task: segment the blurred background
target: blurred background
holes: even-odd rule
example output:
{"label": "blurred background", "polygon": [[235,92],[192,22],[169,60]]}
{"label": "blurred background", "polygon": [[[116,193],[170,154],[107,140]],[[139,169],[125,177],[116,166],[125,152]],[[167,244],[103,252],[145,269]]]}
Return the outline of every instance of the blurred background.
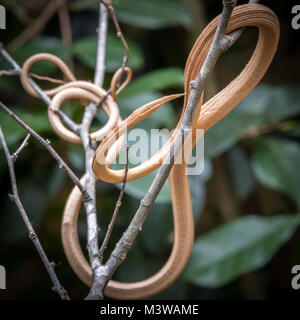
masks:
{"label": "blurred background", "polygon": [[[280,43],[274,60],[262,81],[242,103],[205,135],[205,167],[202,175],[190,177],[196,232],[195,244],[190,261],[181,277],[168,289],[152,298],[162,299],[291,299],[300,294],[291,287],[292,267],[300,263],[300,143],[300,93],[299,86],[300,30],[293,30],[291,25],[293,1],[260,1],[278,14],[281,30]],[[183,72],[186,59],[195,40],[209,21],[222,11],[222,0],[137,0],[114,0],[115,9],[130,50],[129,64],[134,74],[133,82],[121,93],[118,101],[122,116],[126,117],[136,108],[165,94],[183,92]],[[49,0],[0,0],[7,13],[7,30],[0,30],[1,41],[20,65],[35,52],[51,52],[65,60],[74,71],[77,79],[93,80],[96,57],[96,33],[98,14],[98,0],[67,1],[59,10],[52,10]],[[15,164],[20,196],[50,260],[56,262],[56,273],[72,299],[83,299],[89,290],[77,277],[68,264],[61,245],[60,225],[65,202],[72,188],[71,181],[43,147],[32,139]],[[51,290],[51,282],[28,236],[22,220],[14,205],[8,198],[11,189],[7,166],[2,146],[0,146],[0,264],[5,266],[7,274],[7,289],[0,291],[0,299],[58,299],[57,294]],[[165,185],[127,259],[115,273],[114,278],[123,281],[136,281],[150,276],[162,266],[169,254],[172,244],[172,212],[168,187]],[[84,172],[84,154],[81,146],[62,141],[53,131],[48,120],[46,107],[41,101],[30,96],[24,91],[17,76],[0,76],[1,101],[14,110],[16,114],[51,142],[53,146],[80,177]],[[256,28],[248,28],[234,46],[221,57],[205,90],[206,101],[228,84],[243,68],[254,50],[258,34]],[[140,180],[128,183],[107,255],[125,229],[151,183],[155,173]],[[106,230],[121,187],[98,181],[97,186],[97,207],[102,237]],[[140,125],[144,128],[174,128],[182,107],[182,100],[166,105]],[[122,64],[123,48],[110,21],[107,48],[107,71],[104,88],[108,88],[113,73]],[[0,110],[0,124],[12,153],[27,133]],[[42,62],[31,70],[42,75],[60,76],[54,65]],[[64,105],[64,110],[79,123],[82,116],[82,107],[75,101]],[[84,212],[80,213],[78,230],[84,253],[86,242],[86,226]],[[100,111],[93,128],[104,123],[105,118]],[[0,59],[0,70],[9,69],[7,63]],[[47,84],[39,82],[44,89]]]}

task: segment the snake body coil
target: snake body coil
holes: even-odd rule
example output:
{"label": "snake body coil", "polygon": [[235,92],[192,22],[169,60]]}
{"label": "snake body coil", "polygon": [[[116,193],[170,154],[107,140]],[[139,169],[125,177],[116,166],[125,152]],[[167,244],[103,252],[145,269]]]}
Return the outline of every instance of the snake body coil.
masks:
{"label": "snake body coil", "polygon": [[[255,50],[250,60],[238,76],[225,88],[203,105],[201,100],[198,107],[198,115],[193,124],[193,129],[201,129],[208,130],[242,101],[257,84],[261,79],[270,65],[277,47],[279,36],[279,24],[276,15],[267,7],[260,5],[241,5],[234,9],[230,19],[226,33],[249,26],[256,26],[260,32]],[[186,174],[186,163],[174,165],[169,178],[169,183],[172,200],[174,227],[174,238],[172,251],[169,258],[163,267],[155,274],[146,280],[130,283],[122,283],[113,280],[109,281],[104,293],[107,296],[118,299],[140,299],[156,294],[172,284],[182,272],[189,258],[194,243],[194,226],[188,178]],[[98,179],[111,183],[121,183],[124,175],[124,170],[113,170],[109,168],[110,163],[107,159],[108,152],[118,137],[151,114],[166,102],[182,95],[178,94],[161,98],[137,109],[129,117],[118,124],[104,139],[97,149],[94,157],[93,170]],[[82,281],[90,286],[92,282],[92,273],[89,265],[81,250],[77,233],[77,221],[82,195],[76,186],[72,191],[67,201],[64,212],[62,226],[62,237],[64,249],[72,268]],[[185,71],[185,82],[184,105],[177,129],[180,125],[190,92],[190,82],[195,79],[199,72],[210,47],[220,19],[219,15],[206,27],[196,41],[187,60]],[[134,168],[129,169],[127,181],[138,179],[158,168],[167,154],[174,135],[167,144],[155,155],[144,163]],[[197,142],[194,135],[193,146]],[[92,95],[87,98],[93,100]],[[103,93],[99,92],[98,98]],[[84,176],[81,183],[85,182]],[[65,96],[62,90],[61,96]],[[110,112],[116,112],[111,108]],[[81,97],[81,92],[77,97]],[[57,124],[57,119],[53,122]]]}

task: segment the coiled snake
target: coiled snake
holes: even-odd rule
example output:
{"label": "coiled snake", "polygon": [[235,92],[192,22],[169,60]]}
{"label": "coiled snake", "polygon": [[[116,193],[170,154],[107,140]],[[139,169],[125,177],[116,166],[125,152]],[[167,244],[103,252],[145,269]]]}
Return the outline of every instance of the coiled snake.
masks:
{"label": "coiled snake", "polygon": [[[199,103],[197,117],[193,123],[193,129],[201,129],[208,130],[242,101],[263,77],[273,58],[277,47],[279,36],[279,23],[275,14],[268,8],[262,5],[241,5],[234,8],[226,33],[248,26],[258,27],[259,35],[256,47],[251,58],[245,67],[237,77],[221,91],[208,101],[202,105],[202,101]],[[130,283],[124,283],[110,280],[104,292],[106,296],[118,299],[140,299],[156,294],[172,284],[182,272],[189,258],[194,240],[194,226],[188,178],[186,174],[186,163],[174,165],[169,178],[169,183],[172,200],[174,227],[174,235],[173,246],[170,256],[164,266],[155,274],[146,280]],[[111,157],[107,155],[117,137],[137,124],[159,108],[166,102],[184,95],[184,105],[177,129],[181,123],[190,90],[190,83],[198,74],[207,54],[220,19],[219,15],[205,28],[196,41],[187,60],[184,77],[185,81],[184,94],[178,94],[167,96],[142,106],[121,122],[119,116],[118,108],[115,101],[112,97],[108,97],[103,107],[110,118],[106,125],[102,129],[90,135],[93,140],[100,140],[105,137],[95,152],[93,163],[93,169],[97,178],[110,183],[121,183],[124,175],[124,170],[113,170],[109,168]],[[92,273],[89,265],[81,250],[77,233],[77,221],[82,195],[76,186],[72,191],[65,206],[61,231],[64,249],[68,259],[74,271],[84,283],[90,286],[92,282]],[[50,93],[54,96],[49,111],[50,121],[55,131],[62,137],[71,142],[80,143],[80,137],[63,127],[58,116],[50,110],[58,110],[61,103],[67,99],[77,98],[95,101],[102,97],[105,92],[101,89],[85,81],[76,81],[73,75],[66,72],[59,62],[55,61],[71,82],[59,87]],[[128,170],[127,182],[138,179],[158,168],[169,150],[170,144],[174,138],[174,134],[160,151],[151,158],[137,167]],[[33,60],[25,63],[21,79],[24,86],[29,93],[36,96],[28,81],[28,71]],[[193,146],[197,142],[194,135]],[[84,177],[80,180],[84,183]]]}

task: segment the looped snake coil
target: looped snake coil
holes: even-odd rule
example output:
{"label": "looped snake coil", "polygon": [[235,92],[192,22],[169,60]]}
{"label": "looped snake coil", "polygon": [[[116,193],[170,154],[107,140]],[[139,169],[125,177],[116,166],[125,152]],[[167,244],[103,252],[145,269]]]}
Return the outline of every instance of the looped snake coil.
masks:
{"label": "looped snake coil", "polygon": [[[262,5],[241,5],[234,9],[229,22],[226,33],[249,26],[258,27],[259,35],[256,47],[251,58],[239,75],[222,90],[203,105],[201,100],[196,113],[197,117],[193,123],[193,129],[200,129],[208,130],[226,115],[243,100],[262,78],[270,65],[276,50],[279,38],[279,22],[273,11]],[[145,280],[131,283],[124,283],[111,280],[107,284],[104,294],[109,297],[119,299],[139,299],[155,295],[173,283],[182,272],[190,256],[194,240],[194,225],[188,178],[186,174],[186,163],[174,165],[168,179],[171,193],[174,225],[174,235],[173,246],[170,256],[165,264],[157,273]],[[183,117],[190,91],[190,82],[195,79],[199,72],[210,47],[220,19],[219,15],[205,28],[196,41],[187,60],[184,76],[185,81],[184,94],[176,94],[164,97],[149,103],[137,109],[126,119],[121,122],[115,96],[108,96],[103,106],[104,111],[109,115],[109,120],[104,127],[91,135],[91,140],[103,140],[96,150],[93,161],[93,170],[97,178],[110,183],[121,183],[124,175],[124,170],[113,170],[109,168],[111,161],[109,153],[117,138],[161,107],[166,102],[184,95],[184,105],[177,127],[179,127]],[[64,250],[72,268],[81,280],[90,287],[92,283],[92,274],[90,266],[82,252],[78,239],[77,228],[77,221],[82,195],[78,188],[74,187],[66,203],[64,211],[61,231]],[[96,102],[105,94],[104,90],[86,81],[77,81],[71,73],[66,71],[59,58],[55,62],[62,70],[70,82],[46,93],[54,96],[49,111],[49,118],[54,130],[63,138],[71,142],[80,143],[81,139],[74,133],[64,127],[57,114],[52,111],[59,110],[61,103],[68,99],[79,98]],[[160,151],[151,158],[137,167],[128,170],[127,181],[138,179],[158,168],[167,154],[171,143],[174,138],[174,134]],[[21,78],[23,86],[31,95],[38,96],[35,92],[28,81],[28,71],[30,67],[36,61],[34,56],[25,63]],[[197,142],[193,131],[193,146]],[[80,182],[85,183],[85,176]],[[44,57],[48,61],[49,55]]]}

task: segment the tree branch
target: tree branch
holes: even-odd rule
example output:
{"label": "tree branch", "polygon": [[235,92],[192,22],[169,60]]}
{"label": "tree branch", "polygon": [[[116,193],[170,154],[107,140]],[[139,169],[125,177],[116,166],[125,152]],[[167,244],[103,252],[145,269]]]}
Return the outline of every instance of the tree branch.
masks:
{"label": "tree branch", "polygon": [[14,155],[10,155],[1,127],[0,128],[0,139],[2,143],[8,165],[13,194],[9,195],[10,199],[14,201],[21,215],[29,233],[29,237],[32,241],[50,277],[55,289],[60,296],[64,300],[70,300],[67,292],[60,283],[54,270],[54,264],[50,262],[41,244],[37,235],[32,226],[25,210],[19,197],[14,167],[14,162],[16,158],[16,154],[21,152],[24,148],[30,135],[27,136],[25,140]]}
{"label": "tree branch", "polygon": [[105,250],[113,229],[114,225],[116,221],[119,210],[120,209],[125,190],[126,182],[127,182],[128,164],[128,156],[129,146],[127,143],[126,148],[126,159],[125,170],[122,187],[116,204],[111,221],[108,227],[108,229],[103,242],[100,249],[99,254],[101,262],[102,261],[104,253]]}
{"label": "tree branch", "polygon": [[[79,130],[79,134],[82,140],[85,153],[86,184],[86,190],[91,197],[86,208],[87,220],[87,245],[91,267],[93,275],[93,284],[88,295],[90,297],[97,298],[93,291],[94,285],[98,280],[96,275],[98,270],[101,266],[101,262],[99,258],[99,253],[98,238],[99,228],[97,222],[96,199],[96,190],[95,186],[96,180],[92,168],[92,163],[95,150],[95,145],[90,141],[89,132],[91,124],[97,113],[99,102],[98,104],[90,103],[85,109],[83,119]],[[99,4],[99,19],[98,36],[97,59],[94,81],[100,88],[103,84],[105,69],[106,42],[108,25],[107,10],[102,4]]]}
{"label": "tree branch", "polygon": [[[86,189],[84,189],[79,180],[50,145],[50,143],[41,137],[29,127],[11,111],[0,102],[0,107],[5,111],[24,128],[34,136],[39,142],[43,144],[58,162],[60,167],[65,169],[75,185],[77,185],[83,194],[83,201],[87,215],[88,235],[88,239],[87,244],[92,271],[101,265],[99,258],[98,237],[99,228],[97,224],[95,192],[95,178],[92,169],[92,161],[95,149],[95,145],[90,141],[89,134],[89,130],[93,120],[96,116],[97,110],[100,101],[97,105],[91,104],[85,108],[83,119],[81,124],[77,125],[66,115],[61,112],[59,114],[64,122],[75,132],[79,134],[82,140],[83,146],[85,151],[86,173],[87,178],[86,183]],[[107,11],[104,5],[101,5],[100,11],[98,37],[99,40],[97,62],[97,69],[95,75],[95,80],[99,86],[102,86],[105,70],[105,66],[106,40],[108,24],[107,17]],[[0,55],[12,66],[14,71],[19,73],[23,70],[12,57],[7,52],[0,43]],[[29,79],[30,83],[45,103],[49,105],[51,100],[33,80]]]}
{"label": "tree branch", "polygon": [[108,13],[104,5],[100,3],[99,8],[99,20],[97,32],[98,34],[97,57],[95,75],[94,79],[94,83],[99,86],[102,87],[104,79],[105,73],[105,61],[106,49],[106,45],[108,26]]}
{"label": "tree branch", "polygon": [[29,133],[25,138],[21,145],[19,147],[11,157],[13,162],[15,162],[17,159],[19,155],[28,144],[28,141],[31,135]]}
{"label": "tree branch", "polygon": [[107,9],[113,21],[116,30],[116,34],[118,38],[119,37],[124,48],[125,54],[123,58],[123,62],[121,68],[122,71],[119,76],[117,80],[117,86],[120,84],[122,77],[124,73],[124,70],[128,63],[129,55],[129,49],[126,41],[124,36],[122,32],[116,16],[115,13],[114,7],[112,5],[112,1],[110,0],[109,1],[105,0],[100,0],[100,4],[101,2]]}

